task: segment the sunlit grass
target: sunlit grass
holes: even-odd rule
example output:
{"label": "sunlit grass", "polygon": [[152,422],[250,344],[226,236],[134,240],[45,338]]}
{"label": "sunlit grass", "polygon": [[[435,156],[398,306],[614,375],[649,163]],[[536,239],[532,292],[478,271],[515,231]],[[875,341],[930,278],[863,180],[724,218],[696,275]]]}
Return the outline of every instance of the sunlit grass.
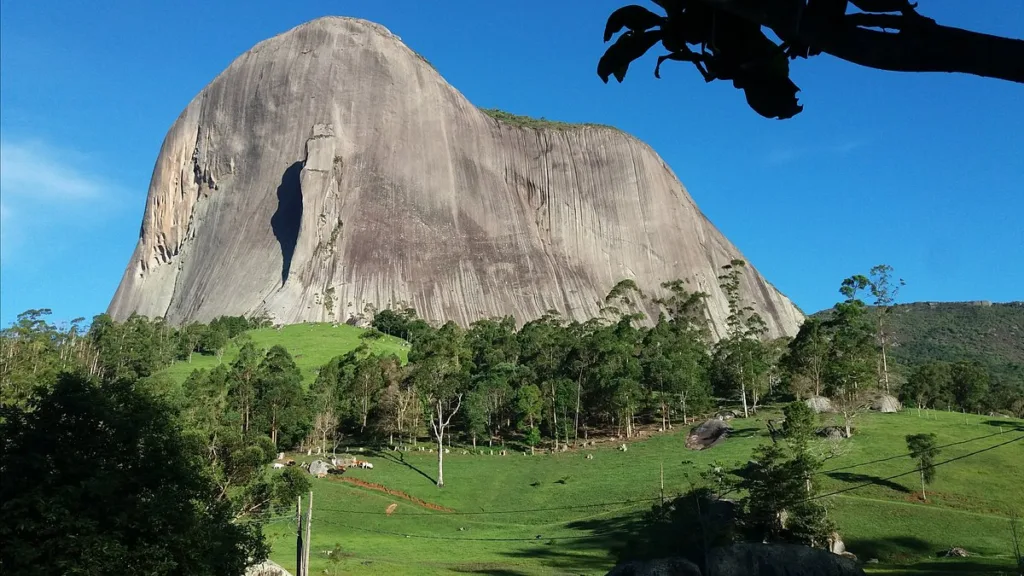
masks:
{"label": "sunlit grass", "polygon": [[[336,356],[345,354],[365,342],[375,353],[399,355],[403,362],[407,359],[408,346],[403,340],[388,336],[377,339],[360,339],[365,330],[352,326],[341,324],[336,326],[324,323],[286,325],[279,330],[272,328],[254,330],[247,333],[256,345],[265,349],[279,344],[285,346],[293,356],[303,375],[303,381],[307,385],[315,379],[316,370]],[[239,345],[230,343],[222,358],[194,354],[191,362],[176,362],[162,372],[176,381],[183,382],[194,369],[210,369],[221,363],[230,363],[238,356]]]}
{"label": "sunlit grass", "polygon": [[[432,481],[436,473],[436,453],[402,452],[402,463],[394,452],[368,456],[376,468],[345,473],[463,512],[521,511],[512,513],[452,514],[428,511],[404,500],[328,479],[315,480],[312,572],[319,574],[329,567],[326,558],[315,553],[339,543],[348,554],[339,566],[346,574],[442,574],[465,573],[510,574],[604,574],[615,562],[614,551],[649,504],[621,502],[659,497],[661,465],[669,494],[685,490],[689,479],[710,463],[743,464],[757,445],[767,441],[763,412],[758,418],[735,421],[736,436],[706,452],[686,451],[679,430],[629,444],[628,452],[616,451],[611,444],[591,451],[595,458],[586,460],[585,451],[527,456],[515,451],[506,456],[463,454],[458,446],[445,456],[445,489],[437,489]],[[926,503],[919,500],[916,473],[828,498],[829,506],[849,549],[863,560],[878,558],[881,563],[868,568],[896,573],[916,564],[915,574],[943,573],[965,567],[994,574],[1011,566],[1007,516],[1012,508],[1024,512],[1024,495],[1016,484],[1024,475],[1024,443],[1017,442],[941,466]],[[896,459],[842,470],[859,476],[821,476],[824,491],[835,491],[913,470],[915,464],[906,456],[905,434],[934,431],[943,445],[989,434],[986,438],[942,449],[940,461],[990,447],[1023,434],[1021,421],[1005,421],[1002,431],[987,418],[944,413],[906,414],[869,414],[859,419],[857,436],[848,442],[848,453],[827,462],[825,471],[892,456]],[[266,527],[274,547],[273,560],[294,569],[294,520],[285,520]],[[936,559],[937,551],[960,545],[976,555],[971,562]],[[393,516],[385,516],[385,508],[395,501],[399,505]]]}

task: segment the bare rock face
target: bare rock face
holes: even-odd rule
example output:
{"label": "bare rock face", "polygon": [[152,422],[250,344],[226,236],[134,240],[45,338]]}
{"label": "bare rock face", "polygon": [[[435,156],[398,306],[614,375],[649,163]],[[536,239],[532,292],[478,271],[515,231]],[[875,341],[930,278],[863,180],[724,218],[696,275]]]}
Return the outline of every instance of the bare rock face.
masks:
{"label": "bare rock face", "polygon": [[[649,146],[615,129],[590,126],[520,127],[501,122],[474,107],[424,60],[382,26],[359,20],[333,17],[315,20],[261,43],[238,58],[190,103],[168,132],[154,169],[139,241],[108,311],[116,320],[137,313],[177,324],[228,315],[267,314],[277,322],[349,321],[370,305],[379,308],[410,305],[428,320],[467,323],[485,316],[512,315],[521,323],[555,309],[568,318],[582,320],[599,315],[604,296],[618,281],[629,278],[646,291],[678,277],[711,294],[708,313],[716,333],[723,333],[728,306],[716,280],[720,266],[742,256],[702,214],[664,161]],[[771,335],[794,334],[803,317],[791,302],[749,267],[741,290],[767,322]]]}

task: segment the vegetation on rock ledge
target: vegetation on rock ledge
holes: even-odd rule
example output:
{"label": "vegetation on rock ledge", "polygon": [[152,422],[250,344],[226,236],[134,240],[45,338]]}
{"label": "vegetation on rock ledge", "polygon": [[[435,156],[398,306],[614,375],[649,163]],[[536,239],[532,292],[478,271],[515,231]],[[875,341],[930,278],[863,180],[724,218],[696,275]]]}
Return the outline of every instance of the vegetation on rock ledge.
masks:
{"label": "vegetation on rock ledge", "polygon": [[587,127],[611,129],[622,132],[619,129],[613,126],[595,123],[573,123],[561,121],[549,120],[543,117],[539,118],[515,114],[498,109],[491,109],[481,108],[480,110],[492,118],[501,123],[522,128],[561,130],[573,130]]}

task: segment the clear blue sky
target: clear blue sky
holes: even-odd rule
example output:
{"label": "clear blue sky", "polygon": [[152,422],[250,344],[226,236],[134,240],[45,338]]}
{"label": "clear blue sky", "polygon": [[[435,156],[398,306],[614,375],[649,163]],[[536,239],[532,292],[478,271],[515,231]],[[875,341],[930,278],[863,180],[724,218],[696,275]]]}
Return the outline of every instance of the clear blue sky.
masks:
{"label": "clear blue sky", "polygon": [[[791,121],[769,121],[748,110],[740,93],[724,83],[706,85],[688,65],[667,65],[659,82],[652,77],[653,55],[633,67],[624,85],[603,85],[595,73],[605,17],[626,0],[524,1],[513,2],[380,0],[286,1],[145,1],[75,2],[0,0],[0,52],[2,251],[0,255],[0,321],[6,324],[27,307],[52,307],[55,320],[104,312],[137,240],[148,183],[158,149],[168,128],[194,95],[242,52],[261,40],[324,14],[367,18],[389,27],[477,105],[553,119],[613,124],[647,141],[665,158],[703,210],[765,276],[808,312],[834,304],[840,279],[885,261],[907,280],[903,300],[1024,300],[1024,86],[994,80],[941,74],[896,74],[861,68],[825,56],[795,63],[793,74],[806,110]],[[921,11],[945,23],[1011,36],[1024,33],[1024,3],[1011,1],[969,3],[962,0],[922,1]]]}

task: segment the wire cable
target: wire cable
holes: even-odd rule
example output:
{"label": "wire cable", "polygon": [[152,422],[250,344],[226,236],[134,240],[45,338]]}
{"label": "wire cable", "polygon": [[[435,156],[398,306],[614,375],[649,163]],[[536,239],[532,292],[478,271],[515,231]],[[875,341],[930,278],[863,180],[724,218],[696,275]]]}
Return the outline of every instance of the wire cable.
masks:
{"label": "wire cable", "polygon": [[[814,475],[827,474],[833,472],[842,471],[867,465],[884,462],[912,455],[911,451],[907,453],[891,456],[832,469],[815,472]],[[938,446],[935,448],[941,449],[968,443],[983,439],[989,438],[1003,434],[1003,431],[991,434],[972,438]]]}
{"label": "wire cable", "polygon": [[618,534],[613,531],[583,535],[567,536],[556,536],[552,537],[540,535],[530,538],[486,537],[455,537],[432,534],[410,534],[370,528],[363,526],[356,526],[334,522],[327,519],[326,523],[338,525],[357,530],[385,535],[407,538],[415,538],[437,540],[460,541],[493,542],[534,542],[546,540],[576,540],[599,537],[607,535]]}
{"label": "wire cable", "polygon": [[[879,483],[909,475],[920,471],[920,467],[912,470],[884,478],[876,479],[854,486],[841,489],[807,498],[798,502],[805,502],[836,495]],[[946,460],[932,465],[933,468],[966,458],[1004,446],[1018,441],[1024,439],[1024,434],[1014,439]]]}
{"label": "wire cable", "polygon": [[[329,517],[322,522],[362,531],[397,537],[455,541],[500,542],[519,542],[549,540],[578,540],[620,534],[616,531],[597,532],[585,535],[551,537],[540,535],[530,538],[457,537],[432,534],[410,534],[339,523]],[[837,495],[875,484],[879,481],[885,481],[909,475],[918,472],[919,467],[909,471],[853,486],[806,498],[797,502],[806,502]],[[1024,434],[1013,439],[933,464],[934,468],[989,451],[1024,439]]]}
{"label": "wire cable", "polygon": [[[441,511],[434,513],[425,513],[421,512],[411,513],[404,513],[403,516],[451,516],[474,515],[519,514],[523,513],[571,510],[611,506],[618,506],[639,503],[644,503],[661,500],[659,496],[650,498],[598,503],[556,507],[509,510],[454,511],[449,512]],[[330,512],[352,514],[381,514],[378,511],[329,509]]]}
{"label": "wire cable", "polygon": [[[415,512],[411,513],[402,513],[402,517],[417,516],[448,516],[481,515],[520,514],[526,513],[584,509],[600,507],[619,506],[660,501],[660,497],[649,498],[554,507],[502,510]],[[832,469],[815,472],[814,475],[825,474],[892,460],[909,456],[910,452],[906,453]],[[1004,433],[998,432],[991,434],[972,438],[938,446],[938,450],[1000,435]],[[377,515],[379,511],[337,509],[325,509],[325,511],[337,513],[350,514]],[[972,453],[956,458],[957,459],[976,454],[1004,444],[999,444],[981,451]],[[916,469],[891,478],[901,477],[916,471]],[[880,480],[864,483],[864,487]],[[956,460],[952,459],[935,465],[935,466]]]}

